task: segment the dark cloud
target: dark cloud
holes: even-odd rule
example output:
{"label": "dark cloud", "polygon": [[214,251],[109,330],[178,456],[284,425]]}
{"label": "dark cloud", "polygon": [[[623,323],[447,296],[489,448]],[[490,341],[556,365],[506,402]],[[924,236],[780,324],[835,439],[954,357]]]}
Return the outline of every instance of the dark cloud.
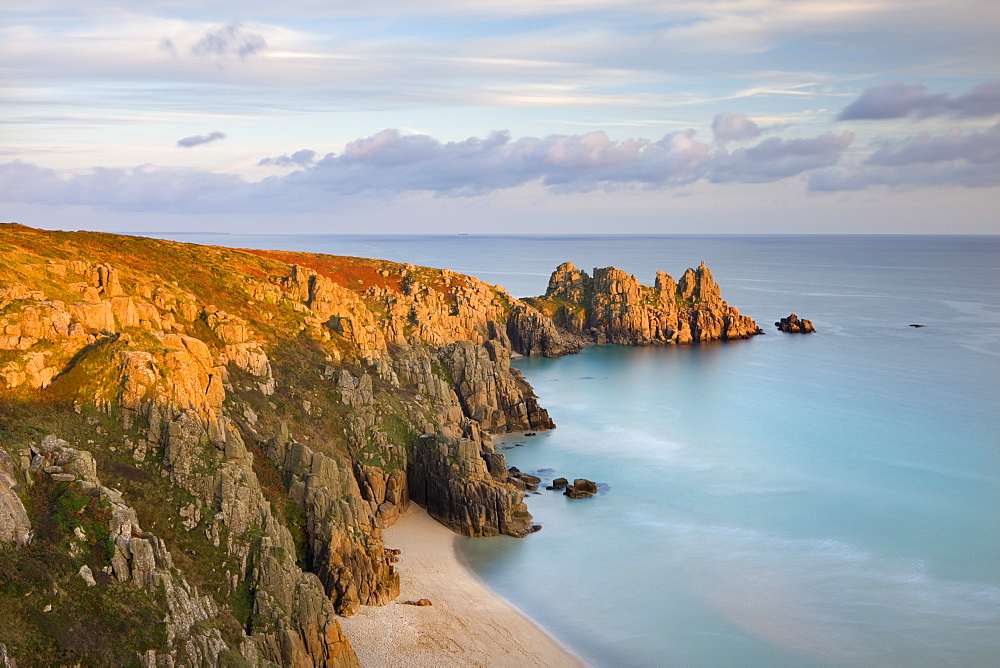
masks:
{"label": "dark cloud", "polygon": [[946,94],[928,94],[926,85],[922,83],[906,84],[895,82],[882,84],[866,89],[861,96],[840,113],[837,120],[875,120],[899,118],[910,116],[921,118],[947,114],[963,117],[985,117],[1000,114],[1000,78],[981,83],[969,92],[954,98]]}
{"label": "dark cloud", "polygon": [[860,190],[879,185],[894,187],[947,185],[969,187],[986,187],[1000,185],[1000,122],[982,132],[964,133],[956,128],[938,137],[925,133],[897,141],[881,141],[877,150],[862,164],[819,171],[810,176],[809,189],[816,191]]}
{"label": "dark cloud", "polygon": [[710,180],[714,182],[736,182],[759,183],[774,181],[798,175],[802,173],[836,164],[844,151],[853,142],[854,134],[848,131],[838,135],[828,132],[818,137],[810,139],[790,139],[770,138],[751,148],[739,149],[728,155],[720,156],[713,166]]}
{"label": "dark cloud", "polygon": [[741,113],[723,112],[716,115],[712,123],[712,128],[715,141],[721,145],[735,141],[743,141],[761,136],[763,130],[754,122]]}
{"label": "dark cloud", "polygon": [[198,135],[185,138],[178,140],[177,145],[179,147],[193,147],[199,145],[204,144],[223,139],[227,136],[224,133],[216,131],[206,135]]}
{"label": "dark cloud", "polygon": [[307,167],[315,165],[316,152],[308,149],[304,149],[289,155],[285,154],[280,156],[264,158],[258,162],[258,166],[299,167]]}
{"label": "dark cloud", "polygon": [[267,44],[263,36],[251,31],[241,24],[233,23],[209,31],[196,43],[192,46],[191,53],[197,56],[221,56],[236,55],[242,59],[266,49]]}

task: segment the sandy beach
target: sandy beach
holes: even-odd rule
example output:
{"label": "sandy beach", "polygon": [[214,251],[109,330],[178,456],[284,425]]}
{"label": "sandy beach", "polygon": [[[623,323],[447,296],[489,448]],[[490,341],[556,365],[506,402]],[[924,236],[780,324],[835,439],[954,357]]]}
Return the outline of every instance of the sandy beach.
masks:
{"label": "sandy beach", "polygon": [[[392,528],[385,530],[385,545],[402,551],[397,568],[401,577],[401,594],[397,600],[383,607],[365,607],[354,617],[339,620],[364,668],[373,668],[394,665],[419,666],[539,666],[564,667],[585,665],[581,660],[568,652],[528,619],[483,586],[461,561],[456,552],[456,535],[435,521],[419,506],[411,504],[410,510]],[[421,607],[401,603],[402,601],[428,599],[433,605]]]}

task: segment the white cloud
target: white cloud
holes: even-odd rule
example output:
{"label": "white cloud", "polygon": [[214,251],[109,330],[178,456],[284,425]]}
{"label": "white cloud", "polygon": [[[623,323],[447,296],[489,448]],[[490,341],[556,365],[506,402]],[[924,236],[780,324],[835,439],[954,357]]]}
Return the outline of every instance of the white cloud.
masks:
{"label": "white cloud", "polygon": [[742,141],[759,137],[763,131],[755,122],[749,119],[742,113],[723,112],[716,115],[712,123],[713,134],[716,142],[724,146],[727,142]]}

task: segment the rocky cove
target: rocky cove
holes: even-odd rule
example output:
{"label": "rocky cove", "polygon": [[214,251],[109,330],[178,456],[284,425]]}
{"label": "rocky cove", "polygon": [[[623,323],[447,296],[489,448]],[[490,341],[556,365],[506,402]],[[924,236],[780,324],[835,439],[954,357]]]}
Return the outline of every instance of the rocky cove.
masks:
{"label": "rocky cove", "polygon": [[755,322],[726,303],[705,264],[676,280],[662,271],[651,288],[612,266],[587,274],[567,262],[555,270],[544,297],[517,300],[501,288],[451,271],[369,259],[274,251],[249,251],[93,233],[48,232],[4,224],[0,228],[0,543],[0,616],[13,621],[0,630],[0,660],[12,666],[57,662],[93,665],[358,665],[354,649],[336,621],[365,607],[385,605],[399,595],[399,576],[383,533],[414,501],[452,531],[467,536],[524,535],[534,530],[522,480],[509,472],[490,435],[555,427],[531,388],[510,363],[511,355],[555,357],[579,351],[586,344],[669,345],[742,338],[761,333]]}

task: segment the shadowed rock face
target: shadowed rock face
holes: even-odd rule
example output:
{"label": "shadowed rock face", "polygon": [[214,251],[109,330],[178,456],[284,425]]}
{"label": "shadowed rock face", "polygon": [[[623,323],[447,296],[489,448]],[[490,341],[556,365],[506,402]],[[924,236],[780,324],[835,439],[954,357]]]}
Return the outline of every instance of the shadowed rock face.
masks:
{"label": "shadowed rock face", "polygon": [[529,302],[543,312],[551,314],[553,321],[569,334],[595,342],[625,345],[661,345],[747,338],[762,333],[757,324],[721,299],[720,288],[703,262],[698,269],[687,269],[678,283],[666,272],[658,272],[654,287],[642,286],[634,276],[613,267],[595,268],[592,277],[568,262],[559,266],[551,276],[546,294]]}
{"label": "shadowed rock face", "polygon": [[531,517],[523,500],[523,488],[507,483],[502,454],[493,454],[503,472],[498,476],[493,466],[488,466],[482,455],[481,445],[473,441],[428,434],[418,439],[413,448],[413,462],[410,474],[410,497],[425,507],[431,516],[464,536],[492,536],[504,534],[519,537],[532,532]]}

